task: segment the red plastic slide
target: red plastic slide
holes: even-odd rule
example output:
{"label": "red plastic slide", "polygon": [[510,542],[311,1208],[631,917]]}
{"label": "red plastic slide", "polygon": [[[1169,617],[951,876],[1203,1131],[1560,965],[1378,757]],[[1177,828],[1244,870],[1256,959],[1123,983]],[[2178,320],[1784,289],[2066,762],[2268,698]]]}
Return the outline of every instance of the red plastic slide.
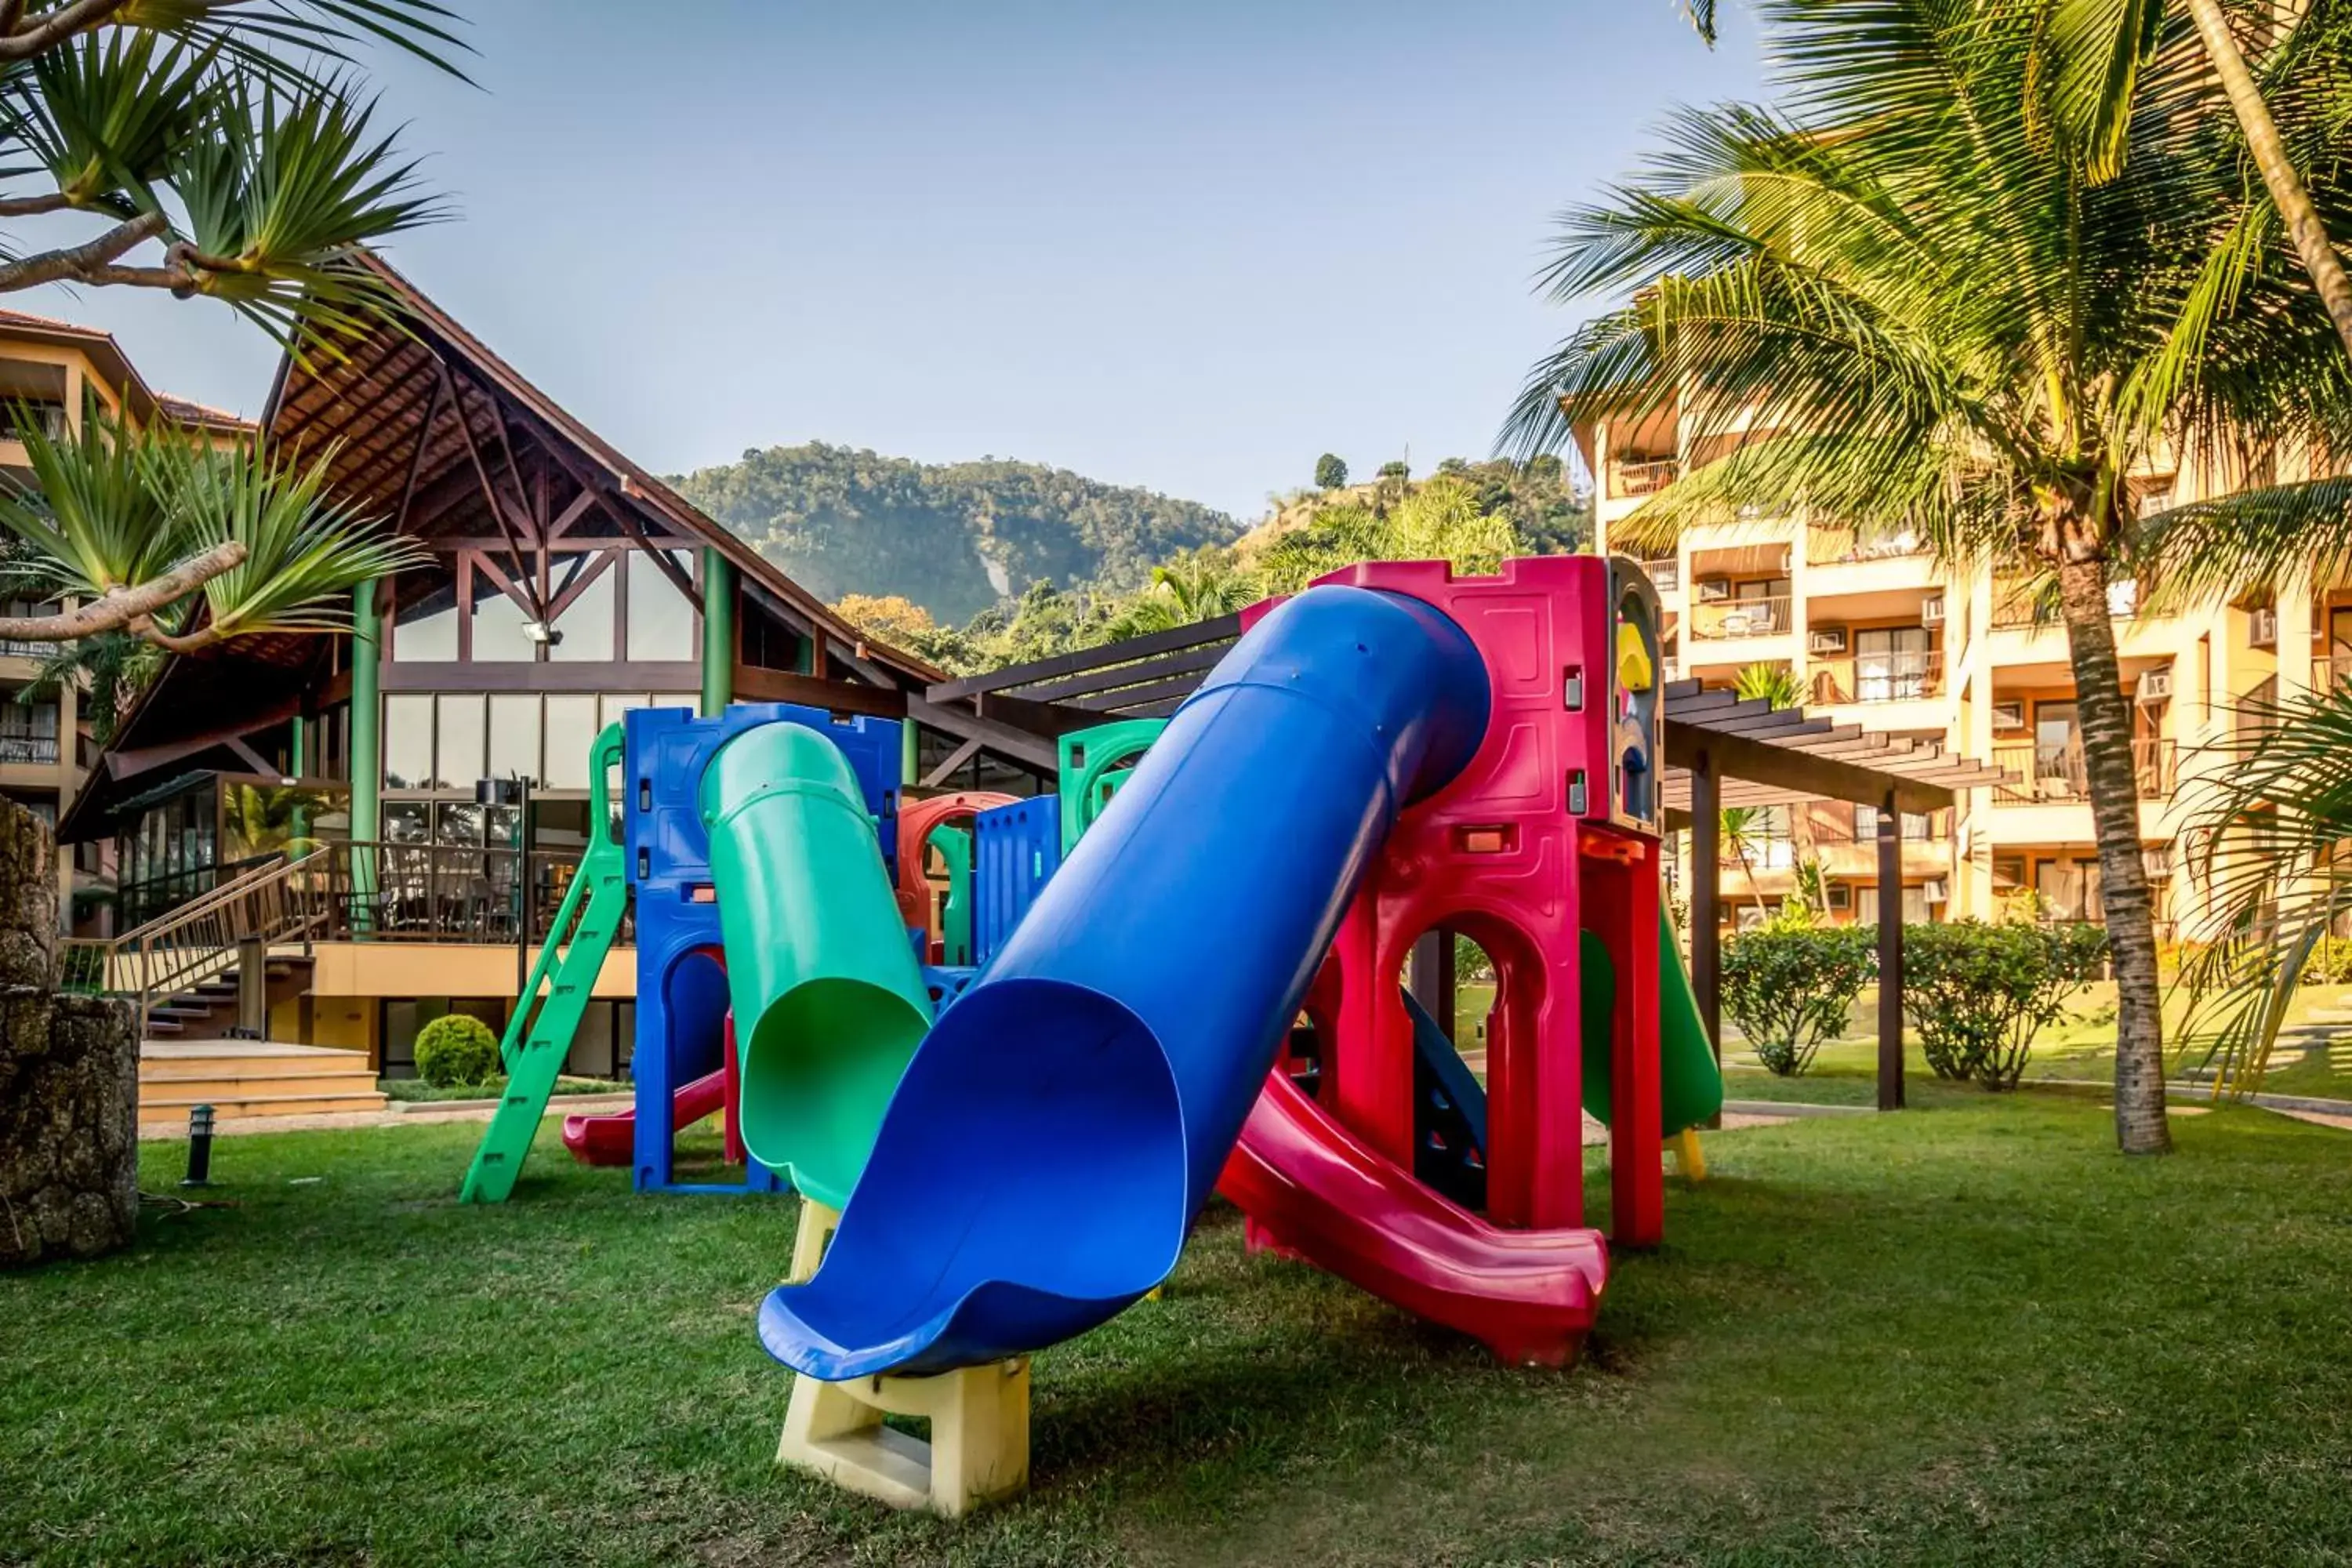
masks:
{"label": "red plastic slide", "polygon": [[1607,1276],[1607,1250],[1600,1232],[1586,1228],[1516,1232],[1496,1227],[1445,1200],[1340,1125],[1277,1070],[1255,1102],[1218,1188],[1248,1216],[1257,1236],[1406,1310],[1473,1336],[1507,1362],[1557,1366],[1570,1363],[1595,1318]]}
{"label": "red plastic slide", "polygon": [[[598,1116],[574,1115],[563,1119],[562,1142],[579,1163],[597,1166],[628,1166],[635,1159],[635,1110]],[[723,1110],[727,1102],[729,1069],[723,1068],[680,1087],[672,1097],[672,1129],[677,1131]]]}

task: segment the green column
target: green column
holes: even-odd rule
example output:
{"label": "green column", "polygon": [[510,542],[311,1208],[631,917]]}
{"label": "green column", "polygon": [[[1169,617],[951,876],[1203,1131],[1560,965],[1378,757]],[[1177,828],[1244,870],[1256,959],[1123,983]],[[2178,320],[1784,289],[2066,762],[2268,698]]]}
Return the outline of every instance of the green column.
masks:
{"label": "green column", "polygon": [[920,774],[919,753],[919,730],[916,721],[911,715],[901,722],[902,786],[909,787],[917,784]]}
{"label": "green column", "polygon": [[[289,744],[289,774],[298,780],[307,774],[306,744],[306,717],[299,713],[290,721]],[[310,830],[309,811],[298,804],[291,816],[291,836],[298,840],[308,838]]]}
{"label": "green column", "polygon": [[[379,839],[382,775],[381,628],[376,608],[377,582],[369,579],[354,589],[351,719],[351,785],[350,839],[369,845]],[[353,851],[351,870],[352,889],[355,898],[350,919],[354,931],[364,931],[372,927],[372,896],[375,884],[372,852]]]}
{"label": "green column", "polygon": [[733,567],[715,546],[703,548],[702,684],[700,711],[705,718],[718,716],[732,700],[732,669],[736,655],[735,605],[735,575]]}

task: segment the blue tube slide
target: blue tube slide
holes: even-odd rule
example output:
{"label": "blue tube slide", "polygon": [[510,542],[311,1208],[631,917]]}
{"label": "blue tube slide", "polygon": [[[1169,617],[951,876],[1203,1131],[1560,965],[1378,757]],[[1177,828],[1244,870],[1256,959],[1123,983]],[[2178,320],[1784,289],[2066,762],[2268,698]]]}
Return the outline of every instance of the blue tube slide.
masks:
{"label": "blue tube slide", "polygon": [[1437,609],[1386,592],[1328,584],[1283,604],[1242,639],[1183,707],[1002,949],[919,1047],[884,1118],[872,1155],[814,1279],[772,1291],[758,1316],[761,1342],[778,1360],[818,1379],[936,1373],[1047,1346],[1106,1322],[1160,1282],[1176,1264],[1189,1225],[1209,1195],[1357,887],[1403,806],[1439,789],[1470,762],[1483,738],[1491,700],[1483,663],[1466,635]]}

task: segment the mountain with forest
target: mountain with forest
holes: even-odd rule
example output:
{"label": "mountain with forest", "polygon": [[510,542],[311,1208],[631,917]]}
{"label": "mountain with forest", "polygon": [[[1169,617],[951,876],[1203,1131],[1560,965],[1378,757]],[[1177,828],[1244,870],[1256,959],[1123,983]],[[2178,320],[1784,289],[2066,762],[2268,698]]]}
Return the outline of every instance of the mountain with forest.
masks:
{"label": "mountain with forest", "polygon": [[1129,590],[1150,582],[1152,565],[1203,546],[1228,544],[1243,531],[1235,519],[1212,509],[1138,488],[1107,484],[1042,464],[994,459],[931,465],[824,443],[746,451],[737,463],[706,468],[670,481],[690,502],[739,534],[807,587],[830,602],[849,594],[903,596],[947,625],[961,623],[1038,583]]}

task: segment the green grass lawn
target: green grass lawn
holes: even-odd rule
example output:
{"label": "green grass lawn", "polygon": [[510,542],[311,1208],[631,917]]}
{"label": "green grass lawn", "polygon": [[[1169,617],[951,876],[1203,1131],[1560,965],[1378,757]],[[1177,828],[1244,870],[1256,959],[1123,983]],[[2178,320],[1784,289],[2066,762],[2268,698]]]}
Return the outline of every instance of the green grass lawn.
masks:
{"label": "green grass lawn", "polygon": [[[477,1084],[434,1086],[418,1078],[378,1079],[378,1089],[393,1100],[418,1103],[497,1099],[503,1093],[507,1080],[502,1076]],[[557,1096],[596,1095],[628,1091],[631,1086],[625,1081],[564,1077],[558,1077],[551,1091]]]}
{"label": "green grass lawn", "polygon": [[[756,1345],[751,1313],[788,1257],[793,1211],[785,1201],[630,1195],[623,1173],[578,1169],[544,1146],[509,1205],[461,1209],[451,1197],[478,1128],[463,1125],[244,1137],[215,1148],[218,1208],[149,1219],[135,1252],[0,1280],[0,1562],[843,1563],[1720,1562],[2068,1563],[2342,1562],[2352,1535],[2352,1347],[2342,1310],[2352,1268],[2352,1140],[2241,1109],[2179,1120],[2176,1158],[2126,1163],[2088,1097],[2025,1093],[1895,1118],[1818,1120],[1712,1139],[1712,1181],[1669,1189],[1669,1246],[1621,1262],[1584,1365],[1567,1373],[1512,1370],[1305,1267],[1242,1257],[1237,1216],[1213,1206],[1166,1298],[1037,1359],[1033,1493],[961,1527],[881,1510],[770,1466],[790,1380]],[[184,1146],[147,1143],[147,1186],[174,1191]]]}

